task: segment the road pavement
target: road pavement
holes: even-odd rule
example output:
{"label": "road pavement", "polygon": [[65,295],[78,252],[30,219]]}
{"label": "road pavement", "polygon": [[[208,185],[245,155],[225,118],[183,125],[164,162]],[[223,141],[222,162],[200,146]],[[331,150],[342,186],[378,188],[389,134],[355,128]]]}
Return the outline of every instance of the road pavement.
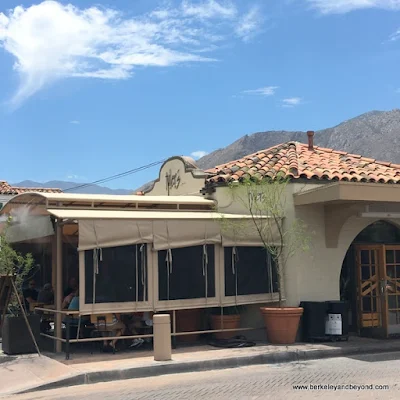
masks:
{"label": "road pavement", "polygon": [[327,359],[295,363],[254,366],[223,370],[186,373],[147,378],[124,380],[87,385],[16,395],[6,398],[16,400],[48,400],[52,399],[63,400],[81,399],[96,400],[137,400],[204,399],[208,400],[219,399],[303,399],[338,398],[342,400],[351,399],[400,399],[400,352]]}

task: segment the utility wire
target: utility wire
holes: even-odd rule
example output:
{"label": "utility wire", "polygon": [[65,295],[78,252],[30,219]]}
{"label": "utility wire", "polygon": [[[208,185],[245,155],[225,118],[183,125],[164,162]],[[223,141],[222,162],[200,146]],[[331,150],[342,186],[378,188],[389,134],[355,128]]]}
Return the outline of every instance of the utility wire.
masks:
{"label": "utility wire", "polygon": [[71,191],[72,190],[79,189],[111,181],[117,179],[136,173],[153,167],[161,164],[166,160],[161,160],[139,167],[135,168],[131,170],[120,173],[106,178],[100,179],[96,181],[89,183],[79,185],[63,190],[63,192]]}

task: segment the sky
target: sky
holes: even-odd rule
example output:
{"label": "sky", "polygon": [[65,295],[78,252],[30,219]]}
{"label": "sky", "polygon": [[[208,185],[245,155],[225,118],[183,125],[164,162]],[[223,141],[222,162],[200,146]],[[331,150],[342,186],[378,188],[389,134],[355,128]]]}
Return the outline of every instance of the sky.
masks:
{"label": "sky", "polygon": [[[178,155],[190,155],[195,158],[227,145],[244,135],[267,130],[316,130],[334,126],[347,119],[372,110],[389,110],[400,107],[400,0],[96,0],[45,1],[0,0],[0,115],[1,157],[0,179],[13,183],[28,179],[43,182],[54,180],[90,182]],[[107,183],[108,187],[135,189],[158,175],[159,165]]]}

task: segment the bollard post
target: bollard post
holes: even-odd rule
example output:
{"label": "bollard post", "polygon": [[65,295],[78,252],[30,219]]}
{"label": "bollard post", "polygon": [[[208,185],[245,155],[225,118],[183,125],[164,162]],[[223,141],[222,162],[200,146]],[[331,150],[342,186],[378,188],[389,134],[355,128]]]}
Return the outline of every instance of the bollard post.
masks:
{"label": "bollard post", "polygon": [[154,351],[154,361],[167,361],[171,360],[171,323],[169,314],[155,314],[153,317]]}

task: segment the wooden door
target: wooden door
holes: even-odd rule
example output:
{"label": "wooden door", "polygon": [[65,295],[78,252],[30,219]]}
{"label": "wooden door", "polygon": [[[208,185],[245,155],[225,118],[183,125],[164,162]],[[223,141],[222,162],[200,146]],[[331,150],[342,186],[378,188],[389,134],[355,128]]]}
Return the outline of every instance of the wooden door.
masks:
{"label": "wooden door", "polygon": [[374,337],[387,337],[387,318],[385,296],[385,257],[383,245],[359,245],[355,247],[356,253],[357,289],[358,314],[359,330],[361,336]]}

